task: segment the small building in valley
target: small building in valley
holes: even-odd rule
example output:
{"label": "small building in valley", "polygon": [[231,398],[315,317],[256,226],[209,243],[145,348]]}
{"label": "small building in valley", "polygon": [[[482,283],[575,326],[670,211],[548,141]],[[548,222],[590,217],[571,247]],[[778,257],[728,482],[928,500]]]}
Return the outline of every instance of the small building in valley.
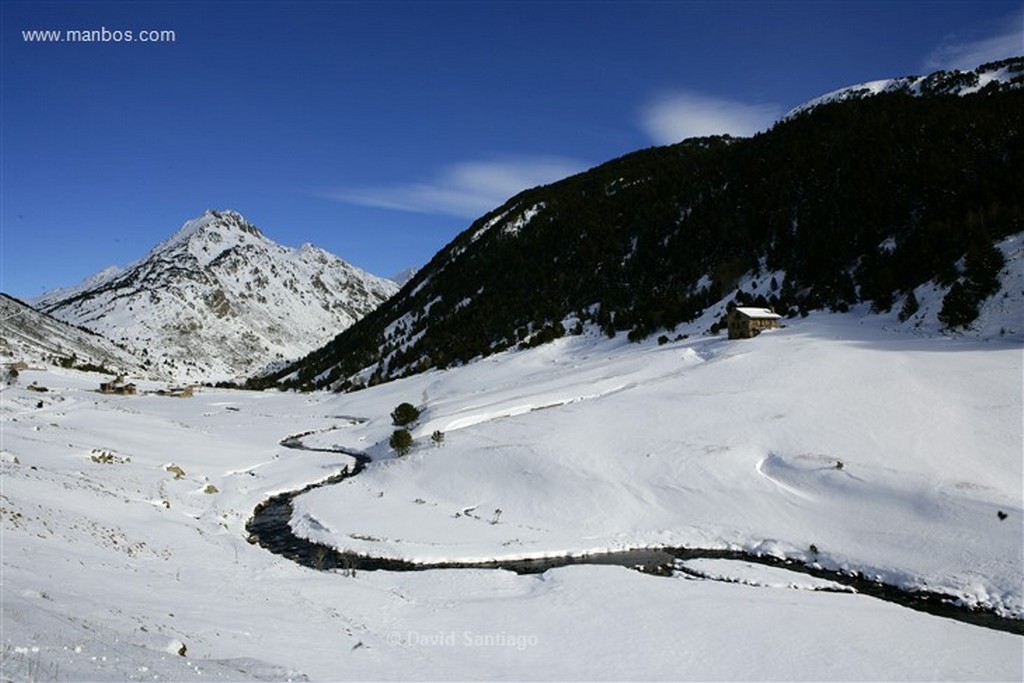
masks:
{"label": "small building in valley", "polygon": [[123,375],[118,375],[115,379],[100,384],[100,393],[111,394],[133,395],[137,393],[136,385],[132,383],[127,383]]}
{"label": "small building in valley", "polygon": [[194,389],[192,385],[185,385],[187,386],[170,387],[166,389],[161,389],[156,391],[156,394],[160,396],[164,396],[184,398],[191,398],[194,394]]}
{"label": "small building in valley", "polygon": [[728,315],[728,339],[742,339],[755,337],[764,330],[777,328],[781,316],[770,309],[749,307],[738,307],[731,310]]}

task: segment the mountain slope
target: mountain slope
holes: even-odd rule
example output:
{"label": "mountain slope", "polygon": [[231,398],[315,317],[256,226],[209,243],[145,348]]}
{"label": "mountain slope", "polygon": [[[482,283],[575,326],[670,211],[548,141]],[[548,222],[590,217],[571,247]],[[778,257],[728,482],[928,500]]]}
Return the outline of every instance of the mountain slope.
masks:
{"label": "mountain slope", "polygon": [[68,324],[35,310],[26,304],[4,294],[0,294],[0,356],[7,362],[21,362],[29,364],[50,364],[67,366],[104,368],[113,372],[143,373],[143,369],[140,361],[134,355],[100,335]]}
{"label": "mountain slope", "polygon": [[[914,290],[931,282],[943,302],[937,318],[944,326],[969,328],[982,302],[998,290],[1005,258],[994,242],[1024,229],[1024,91],[991,89],[961,96],[913,96],[900,92],[825,104],[793,117],[752,139],[706,138],[636,152],[548,186],[525,191],[474,223],[433,258],[392,300],[326,346],[283,370],[251,381],[252,386],[356,387],[463,362],[514,346],[535,346],[594,323],[610,335],[625,330],[634,340],[702,317],[714,332],[728,302],[758,303],[792,316],[816,309],[844,310],[858,302],[870,302],[876,311],[914,312],[907,302]],[[1024,69],[1024,58],[1010,66]]]}
{"label": "mountain slope", "polygon": [[102,333],[144,355],[152,369],[181,379],[202,380],[226,379],[251,374],[314,349],[373,309],[397,290],[395,283],[371,275],[308,243],[295,250],[276,244],[236,212],[210,211],[186,224],[171,238],[157,246],[143,259],[122,270],[108,269],[77,287],[48,293],[35,302],[37,308],[58,318]]}
{"label": "mountain slope", "polygon": [[914,96],[961,96],[970,94],[1006,91],[1020,87],[1024,80],[1024,62],[1019,57],[984,64],[972,71],[940,71],[924,76],[912,76],[879,80],[845,87],[806,102],[788,113],[785,118],[794,117],[826,104],[867,98],[884,93],[889,94],[896,93]]}

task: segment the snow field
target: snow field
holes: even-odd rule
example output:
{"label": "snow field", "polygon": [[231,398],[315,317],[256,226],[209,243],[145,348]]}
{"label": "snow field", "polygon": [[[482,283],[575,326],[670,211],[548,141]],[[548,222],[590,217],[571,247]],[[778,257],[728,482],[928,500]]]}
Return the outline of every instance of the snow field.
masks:
{"label": "snow field", "polygon": [[[858,325],[852,316],[823,317],[744,343],[715,338],[633,348],[591,339],[565,339],[537,354],[512,354],[452,372],[443,392],[461,380],[467,383],[456,399],[440,393],[439,373],[393,383],[387,393],[414,399],[425,389],[428,395],[416,452],[402,459],[377,462],[356,478],[303,495],[295,501],[297,533],[342,549],[425,562],[581,554],[626,548],[674,545],[742,549],[817,561],[823,566],[861,571],[897,585],[943,590],[1011,616],[1021,617],[1021,347],[1012,343],[959,341],[894,335]],[[363,443],[385,443],[391,426],[368,421]],[[443,449],[430,449],[428,436],[434,428],[448,431]]]}
{"label": "snow field", "polygon": [[[685,567],[736,583],[643,575],[618,566],[574,566],[526,576],[487,570],[331,573],[303,568],[245,542],[245,523],[260,500],[328,477],[352,461],[345,455],[283,448],[280,439],[303,432],[306,446],[361,449],[378,458],[361,475],[296,498],[295,529],[344,548],[414,559],[466,559],[559,554],[664,544],[743,548],[812,559],[825,566],[860,569],[897,583],[947,590],[1010,615],[1020,615],[1021,346],[893,334],[846,317],[813,317],[750,342],[698,339],[660,346],[584,337],[345,395],[201,390],[192,399],[94,394],[99,377],[69,371],[23,372],[18,385],[0,390],[0,506],[2,510],[2,660],[4,678],[75,680],[360,680],[404,679],[633,680],[783,679],[788,680],[1021,680],[1022,638],[908,610],[863,595],[817,591],[831,582],[738,562],[690,560]],[[387,450],[391,412],[402,400],[425,406],[412,455],[395,459]],[[428,445],[434,428],[448,433],[443,449]],[[50,391],[27,391],[32,380]]]}

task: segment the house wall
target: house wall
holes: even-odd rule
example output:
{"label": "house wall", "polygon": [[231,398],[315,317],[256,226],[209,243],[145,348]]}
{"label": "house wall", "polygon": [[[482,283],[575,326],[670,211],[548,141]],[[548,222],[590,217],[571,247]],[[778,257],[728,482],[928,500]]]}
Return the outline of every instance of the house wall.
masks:
{"label": "house wall", "polygon": [[728,322],[728,338],[732,339],[751,338],[759,334],[762,330],[769,329],[773,329],[778,327],[778,323],[776,319],[763,318],[749,318],[733,311],[729,313]]}

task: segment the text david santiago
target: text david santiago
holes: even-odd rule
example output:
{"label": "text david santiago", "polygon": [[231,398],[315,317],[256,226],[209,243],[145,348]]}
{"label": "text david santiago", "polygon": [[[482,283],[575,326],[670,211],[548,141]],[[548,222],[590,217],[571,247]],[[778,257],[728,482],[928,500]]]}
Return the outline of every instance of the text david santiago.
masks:
{"label": "text david santiago", "polygon": [[410,646],[457,647],[492,647],[516,649],[521,651],[538,645],[539,640],[537,635],[515,634],[505,632],[491,633],[478,633],[470,631],[440,631],[429,633],[423,633],[414,631],[393,632],[388,635],[388,642],[395,645],[400,644]]}

